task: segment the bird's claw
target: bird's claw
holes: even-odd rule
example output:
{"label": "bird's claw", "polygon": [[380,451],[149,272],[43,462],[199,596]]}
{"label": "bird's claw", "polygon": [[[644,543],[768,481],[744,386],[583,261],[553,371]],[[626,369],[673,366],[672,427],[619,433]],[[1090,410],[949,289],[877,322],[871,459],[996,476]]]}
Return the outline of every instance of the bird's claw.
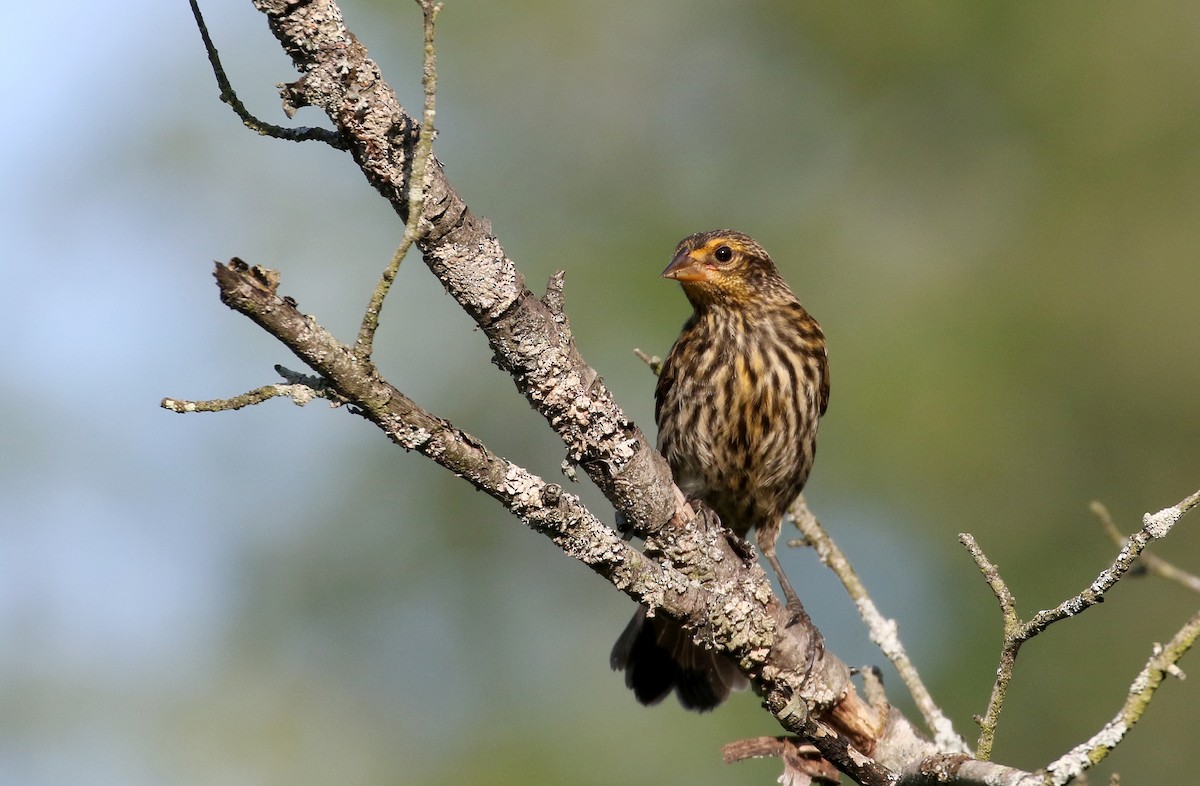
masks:
{"label": "bird's claw", "polygon": [[812,627],[810,618],[800,601],[798,597],[793,597],[787,600],[786,608],[788,613],[788,621],[786,627],[790,628],[802,623],[807,627]]}
{"label": "bird's claw", "polygon": [[696,515],[704,520],[707,525],[720,527],[723,531],[728,543],[734,552],[748,565],[756,564],[757,558],[753,545],[747,540],[741,537],[723,525],[714,511],[698,500],[693,499],[689,501]]}
{"label": "bird's claw", "polygon": [[808,634],[806,651],[805,682],[812,672],[817,660],[824,652],[824,642],[822,634],[815,626],[802,604],[798,596],[789,593],[786,608],[788,615],[787,629],[801,624]]}
{"label": "bird's claw", "polygon": [[739,536],[730,530],[726,529],[725,534],[728,541],[732,549],[742,560],[748,566],[755,564],[757,559],[753,545],[747,540]]}

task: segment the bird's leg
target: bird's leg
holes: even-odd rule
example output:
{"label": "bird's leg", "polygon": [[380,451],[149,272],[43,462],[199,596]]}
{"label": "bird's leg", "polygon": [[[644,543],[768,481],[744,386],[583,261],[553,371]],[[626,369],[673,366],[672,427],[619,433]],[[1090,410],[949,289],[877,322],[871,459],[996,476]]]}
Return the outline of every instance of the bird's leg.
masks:
{"label": "bird's leg", "polygon": [[756,555],[753,546],[745,539],[739,536],[731,530],[725,528],[725,533],[727,541],[733,550],[742,560],[747,566],[752,565],[756,562]]}
{"label": "bird's leg", "polygon": [[[804,628],[809,632],[806,673],[810,672],[818,656],[822,653],[824,648],[822,635],[812,622],[798,595],[792,587],[775,553],[775,534],[767,533],[767,537],[758,536],[759,547],[778,578],[786,601],[789,614],[788,628],[802,623]],[[758,533],[764,533],[761,528]]]}
{"label": "bird's leg", "polygon": [[792,587],[776,555],[773,547],[768,549],[759,544],[765,557],[775,573],[780,584],[791,616],[789,627],[803,621],[807,626],[811,627],[811,620],[804,608],[798,595]]}
{"label": "bird's leg", "polygon": [[[786,575],[776,555],[775,544],[781,530],[781,523],[773,527],[758,527],[756,531],[756,541],[759,549],[768,561],[780,584],[786,601],[789,617],[788,628],[803,622],[805,629],[809,632],[806,671],[806,675],[811,670],[817,658],[823,651],[823,637],[812,621]],[[724,528],[725,535],[732,549],[749,565],[755,562],[754,550],[750,543],[729,528]],[[710,523],[716,516],[715,512],[698,500],[689,500],[697,516],[704,516]]]}

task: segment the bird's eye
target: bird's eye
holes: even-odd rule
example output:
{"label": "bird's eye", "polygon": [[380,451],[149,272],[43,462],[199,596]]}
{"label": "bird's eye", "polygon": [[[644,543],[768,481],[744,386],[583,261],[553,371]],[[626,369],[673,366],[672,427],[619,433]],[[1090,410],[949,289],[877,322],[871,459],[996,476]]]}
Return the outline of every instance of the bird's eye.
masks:
{"label": "bird's eye", "polygon": [[715,250],[714,257],[718,262],[725,263],[730,261],[733,257],[733,251],[728,245],[722,245]]}

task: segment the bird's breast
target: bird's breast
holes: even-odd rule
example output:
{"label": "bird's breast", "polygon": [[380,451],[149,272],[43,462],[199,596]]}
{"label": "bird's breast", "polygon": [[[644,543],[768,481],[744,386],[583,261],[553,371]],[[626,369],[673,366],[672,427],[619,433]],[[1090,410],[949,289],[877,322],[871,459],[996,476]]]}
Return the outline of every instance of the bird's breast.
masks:
{"label": "bird's breast", "polygon": [[763,517],[778,516],[802,488],[812,462],[819,411],[817,393],[822,363],[799,331],[765,318],[757,321],[729,320],[712,330],[701,320],[681,336],[665,363],[658,394],[659,443],[684,494],[705,500],[729,527],[743,533]]}

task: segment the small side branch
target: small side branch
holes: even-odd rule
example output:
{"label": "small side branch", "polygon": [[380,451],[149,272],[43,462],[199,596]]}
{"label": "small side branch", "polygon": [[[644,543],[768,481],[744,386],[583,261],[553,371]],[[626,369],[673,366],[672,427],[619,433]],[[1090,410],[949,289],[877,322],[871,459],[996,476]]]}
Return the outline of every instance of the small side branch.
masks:
{"label": "small side branch", "polygon": [[163,408],[180,414],[200,412],[216,412],[237,410],[249,406],[255,405],[274,398],[287,396],[292,397],[294,402],[302,406],[306,404],[314,398],[312,389],[305,386],[279,385],[266,385],[236,396],[224,399],[204,400],[190,400],[163,398],[159,405]]}
{"label": "small side branch", "polygon": [[997,567],[986,556],[970,533],[960,533],[960,541],[971,555],[999,602],[1003,620],[1004,636],[996,678],[985,715],[976,718],[982,730],[977,743],[977,756],[983,760],[989,760],[999,716],[1013,673],[1016,657],[1025,638],[1020,635],[1022,627],[1015,605],[1015,598],[1001,576]]}
{"label": "small side branch", "polygon": [[204,412],[217,412],[237,410],[245,407],[259,404],[274,398],[289,397],[297,406],[305,406],[314,399],[321,398],[328,400],[334,408],[347,402],[321,379],[291,372],[281,366],[275,366],[277,370],[289,383],[265,385],[232,398],[209,400],[190,400],[165,398],[159,403],[162,408],[181,414]]}
{"label": "small side branch", "polygon": [[1165,537],[1183,515],[1200,503],[1200,490],[1176,505],[1143,517],[1143,527],[1130,537],[1111,565],[1100,573],[1090,586],[1052,609],[1038,612],[1026,625],[1026,638],[1032,637],[1053,623],[1072,616],[1101,601],[1104,595],[1133,567],[1148,545],[1155,540]]}
{"label": "small side branch", "polygon": [[633,351],[635,355],[647,365],[655,376],[658,376],[661,372],[663,362],[662,358],[656,355],[649,355],[636,347]]}
{"label": "small side branch", "polygon": [[780,758],[784,766],[784,773],[778,781],[784,784],[801,784],[811,782],[831,784],[839,784],[839,771],[828,762],[823,759],[815,746],[803,742],[796,737],[760,737],[747,739],[725,745],[722,749],[723,761],[728,764],[754,758]]}
{"label": "small side branch", "polygon": [[423,218],[427,171],[435,135],[436,97],[436,68],[435,23],[443,3],[419,0],[423,15],[423,35],[424,39],[422,79],[424,97],[422,119],[414,154],[412,168],[407,184],[407,218],[402,239],[391,259],[373,293],[364,315],[355,345],[355,354],[361,358],[370,358],[373,348],[373,342],[384,301],[412,244],[420,238],[420,223]]}
{"label": "small side branch", "polygon": [[[1194,592],[1200,593],[1200,577],[1184,570],[1151,552],[1145,551],[1140,555],[1139,562],[1149,573],[1177,583]],[[1097,515],[1106,533],[1118,548],[1123,548],[1128,539],[1119,531],[1106,507],[1098,501],[1094,501],[1091,506],[1092,512]]]}
{"label": "small side branch", "polygon": [[234,90],[224,70],[217,50],[212,40],[199,7],[198,0],[188,0],[204,44],[211,67],[220,89],[220,100],[230,106],[246,127],[261,135],[288,141],[320,141],[340,150],[348,149],[344,140],[337,132],[326,129],[306,127],[288,128],[268,123],[259,119],[249,112]]}

